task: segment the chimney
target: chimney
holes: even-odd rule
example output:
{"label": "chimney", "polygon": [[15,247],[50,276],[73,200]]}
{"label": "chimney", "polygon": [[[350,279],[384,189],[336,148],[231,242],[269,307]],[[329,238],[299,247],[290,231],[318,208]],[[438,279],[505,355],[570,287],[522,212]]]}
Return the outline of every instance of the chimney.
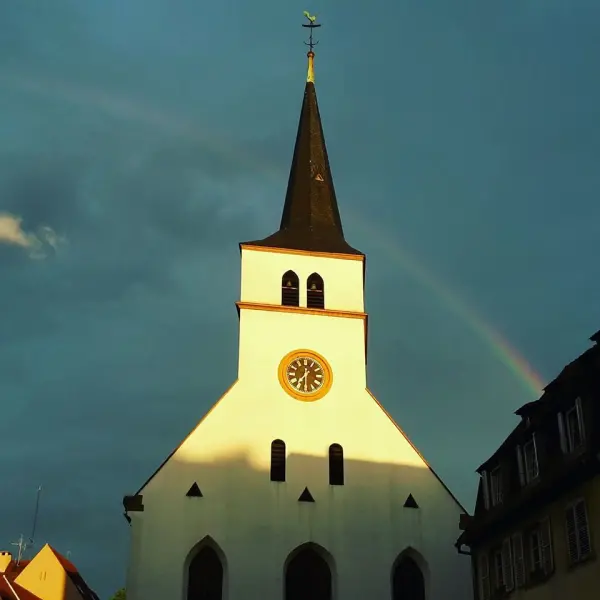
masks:
{"label": "chimney", "polygon": [[5,573],[8,567],[12,561],[12,556],[10,552],[8,551],[0,551],[0,573]]}

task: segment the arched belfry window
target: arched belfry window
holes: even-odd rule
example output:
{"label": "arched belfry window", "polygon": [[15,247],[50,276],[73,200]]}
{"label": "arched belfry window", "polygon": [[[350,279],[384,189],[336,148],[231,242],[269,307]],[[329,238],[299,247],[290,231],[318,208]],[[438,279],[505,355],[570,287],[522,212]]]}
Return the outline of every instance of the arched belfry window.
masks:
{"label": "arched belfry window", "polygon": [[223,594],[224,566],[215,549],[210,545],[203,545],[199,551],[192,560],[189,565],[188,576],[187,600],[222,600]]}
{"label": "arched belfry window", "polygon": [[323,280],[319,274],[313,273],[308,277],[307,284],[307,308],[324,308],[325,303],[324,300],[324,284]]}
{"label": "arched belfry window", "polygon": [[344,485],[344,466],[343,449],[341,445],[334,443],[329,448],[329,481],[330,485]]}
{"label": "arched belfry window", "polygon": [[281,440],[277,439],[272,442],[271,447],[271,464],[270,477],[271,481],[284,482],[286,478],[286,448],[285,443]]}
{"label": "arched belfry window", "polygon": [[299,306],[299,279],[295,272],[289,269],[282,277],[282,291],[281,304],[285,306]]}
{"label": "arched belfry window", "polygon": [[425,600],[425,582],[423,573],[414,559],[409,556],[403,556],[395,565],[392,576],[392,600]]}

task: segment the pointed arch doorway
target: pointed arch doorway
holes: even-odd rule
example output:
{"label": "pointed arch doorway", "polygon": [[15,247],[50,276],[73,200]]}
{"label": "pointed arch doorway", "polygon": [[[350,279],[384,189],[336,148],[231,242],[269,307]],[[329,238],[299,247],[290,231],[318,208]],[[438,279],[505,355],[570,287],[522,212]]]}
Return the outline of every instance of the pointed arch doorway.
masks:
{"label": "pointed arch doorway", "polygon": [[320,549],[312,544],[307,544],[293,551],[286,562],[285,573],[285,600],[332,600],[332,574],[330,566]]}
{"label": "pointed arch doorway", "polygon": [[425,579],[422,571],[415,560],[410,556],[407,555],[400,558],[394,566],[392,577],[392,600],[425,600]]}
{"label": "pointed arch doorway", "polygon": [[190,561],[188,569],[188,582],[186,600],[222,600],[223,596],[224,569],[223,564],[217,552],[212,546],[207,544],[202,546],[195,556]]}

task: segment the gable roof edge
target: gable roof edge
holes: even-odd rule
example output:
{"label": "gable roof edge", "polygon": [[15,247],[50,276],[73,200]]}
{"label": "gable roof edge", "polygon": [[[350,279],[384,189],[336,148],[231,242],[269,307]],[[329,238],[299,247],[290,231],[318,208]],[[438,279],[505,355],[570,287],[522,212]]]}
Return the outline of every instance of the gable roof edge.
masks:
{"label": "gable roof edge", "polygon": [[168,462],[173,456],[192,435],[203,422],[228,394],[234,387],[238,383],[239,379],[237,378],[226,390],[216,402],[215,402],[198,422],[176,447],[172,451],[143,484],[135,494],[136,496],[141,494],[144,489],[150,482]]}
{"label": "gable roof edge", "polygon": [[440,477],[431,466],[419,450],[413,443],[407,435],[369,389],[367,386],[365,389],[370,396],[401,434],[421,459],[429,470],[440,483],[461,510],[467,514],[469,513]]}

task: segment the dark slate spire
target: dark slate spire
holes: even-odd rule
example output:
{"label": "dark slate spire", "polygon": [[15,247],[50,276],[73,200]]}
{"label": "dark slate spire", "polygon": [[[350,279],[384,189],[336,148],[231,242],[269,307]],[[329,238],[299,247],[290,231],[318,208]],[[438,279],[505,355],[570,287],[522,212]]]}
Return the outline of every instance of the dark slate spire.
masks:
{"label": "dark slate spire", "polygon": [[362,255],[361,252],[351,247],[345,240],[328,158],[315,90],[313,65],[314,53],[312,49],[308,54],[308,73],[283,212],[279,230],[265,239],[247,243],[251,245],[331,253]]}

